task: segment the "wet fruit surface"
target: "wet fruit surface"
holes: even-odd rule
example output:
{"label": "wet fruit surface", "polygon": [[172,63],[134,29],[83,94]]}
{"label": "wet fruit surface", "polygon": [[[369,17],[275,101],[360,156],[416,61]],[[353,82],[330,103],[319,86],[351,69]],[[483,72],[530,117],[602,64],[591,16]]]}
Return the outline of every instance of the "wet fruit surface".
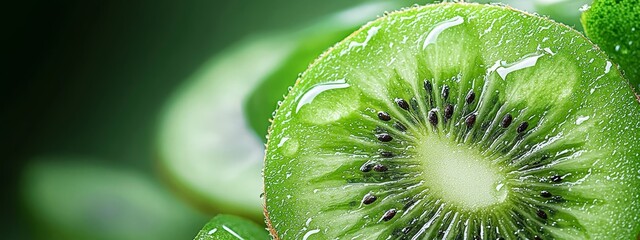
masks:
{"label": "wet fruit surface", "polygon": [[305,72],[277,112],[269,139],[265,164],[265,203],[272,232],[282,239],[435,239],[544,239],[633,238],[640,232],[640,152],[640,107],[628,85],[614,66],[580,34],[569,28],[536,16],[497,6],[470,4],[438,4],[394,13],[369,24],[323,56]]}

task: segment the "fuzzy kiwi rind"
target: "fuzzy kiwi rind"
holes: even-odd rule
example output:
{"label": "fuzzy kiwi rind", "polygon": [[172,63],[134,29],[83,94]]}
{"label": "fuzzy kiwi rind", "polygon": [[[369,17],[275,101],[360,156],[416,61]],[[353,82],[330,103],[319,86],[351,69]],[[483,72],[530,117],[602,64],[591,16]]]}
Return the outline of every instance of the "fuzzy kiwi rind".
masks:
{"label": "fuzzy kiwi rind", "polygon": [[638,66],[640,62],[640,0],[596,0],[582,13],[581,20],[586,35],[613,59],[616,63],[620,64],[625,76],[630,82],[636,90],[640,90],[640,69]]}
{"label": "fuzzy kiwi rind", "polygon": [[[640,109],[631,90],[614,64],[589,41],[573,29],[538,16],[499,6],[455,3],[442,3],[395,12],[368,24],[324,54],[303,74],[277,111],[270,131],[265,161],[265,214],[272,236],[276,239],[299,239],[368,237],[377,239],[414,238],[490,239],[503,238],[547,239],[554,238],[633,239],[640,233],[640,152]],[[433,176],[423,176],[429,168],[421,154],[432,142],[453,145],[452,149],[472,152],[500,178],[500,187],[509,191],[504,199],[478,207],[465,200],[451,200],[446,191],[429,191],[423,180],[434,182]],[[432,44],[424,42],[435,29],[440,33]]]}

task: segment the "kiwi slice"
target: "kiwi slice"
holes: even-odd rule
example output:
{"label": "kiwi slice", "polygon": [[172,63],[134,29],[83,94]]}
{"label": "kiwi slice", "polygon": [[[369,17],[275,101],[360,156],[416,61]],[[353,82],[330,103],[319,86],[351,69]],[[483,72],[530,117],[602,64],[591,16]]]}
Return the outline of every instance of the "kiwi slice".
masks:
{"label": "kiwi slice", "polygon": [[617,63],[619,64],[625,75],[636,89],[640,89],[640,0],[596,0],[589,6],[585,6],[581,19],[586,35],[593,41]]}
{"label": "kiwi slice", "polygon": [[389,14],[368,24],[324,54],[303,74],[277,111],[269,136],[264,169],[265,213],[271,234],[277,239],[635,239],[640,232],[640,106],[636,101],[632,91],[614,64],[588,40],[573,29],[538,16],[501,6],[464,3],[444,3],[413,8]]}
{"label": "kiwi slice", "polygon": [[260,226],[255,223],[237,216],[222,214],[220,214],[209,221],[197,235],[193,240],[227,240],[250,239],[261,239],[265,240],[270,239],[269,235],[265,228]]}
{"label": "kiwi slice", "polygon": [[[329,17],[300,32],[273,33],[269,35],[258,35],[240,42],[207,63],[186,82],[169,101],[160,120],[157,146],[161,169],[167,180],[193,203],[208,212],[231,213],[262,221],[262,207],[260,203],[262,162],[264,149],[261,139],[265,136],[268,122],[276,103],[294,82],[298,73],[303,71],[316,56],[368,20],[388,9],[397,8],[397,4],[377,2],[363,5]],[[252,93],[252,89],[264,79],[265,83]],[[254,126],[258,133],[258,138],[249,126]],[[248,111],[243,111],[243,106],[247,106]],[[244,118],[245,114],[251,118]]]}

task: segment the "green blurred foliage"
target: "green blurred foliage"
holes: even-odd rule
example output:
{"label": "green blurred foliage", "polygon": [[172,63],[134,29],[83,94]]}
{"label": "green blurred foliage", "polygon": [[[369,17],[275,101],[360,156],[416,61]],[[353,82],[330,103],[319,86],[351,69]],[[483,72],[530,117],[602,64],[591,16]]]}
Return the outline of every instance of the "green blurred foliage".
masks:
{"label": "green blurred foliage", "polygon": [[255,223],[239,217],[231,215],[218,215],[209,221],[198,233],[194,240],[226,240],[249,239],[265,239],[263,240],[271,239],[264,226],[260,226]]}

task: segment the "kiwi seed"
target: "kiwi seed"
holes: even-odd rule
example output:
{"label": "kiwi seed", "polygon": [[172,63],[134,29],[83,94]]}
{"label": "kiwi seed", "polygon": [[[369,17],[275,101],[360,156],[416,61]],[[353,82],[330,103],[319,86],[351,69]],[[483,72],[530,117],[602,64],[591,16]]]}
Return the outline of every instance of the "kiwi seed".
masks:
{"label": "kiwi seed", "polygon": [[391,209],[387,211],[386,211],[383,216],[382,219],[384,221],[388,221],[390,220],[396,215],[397,211],[396,209]]}
{"label": "kiwi seed", "polygon": [[506,128],[510,126],[512,122],[513,118],[511,114],[507,113],[503,118],[500,125],[502,128]]}
{"label": "kiwi seed", "polygon": [[376,196],[371,194],[372,193],[369,193],[363,197],[362,203],[366,205],[367,205],[371,204],[377,200],[377,197]]}
{"label": "kiwi seed", "polygon": [[449,104],[445,107],[444,112],[444,116],[446,120],[451,119],[451,116],[452,118],[454,112],[454,108],[453,105]]}
{"label": "kiwi seed", "polygon": [[468,94],[466,95],[465,102],[468,104],[470,104],[474,102],[475,98],[475,92],[473,90],[469,90]]}
{"label": "kiwi seed", "polygon": [[378,113],[378,117],[380,120],[387,121],[391,120],[391,118],[389,114],[385,112],[381,112],[383,111],[379,112]]}
{"label": "kiwi seed", "polygon": [[517,133],[522,133],[526,131],[529,125],[528,122],[522,122],[517,128]]}
{"label": "kiwi seed", "polygon": [[393,137],[387,133],[380,133],[382,134],[377,134],[377,137],[379,141],[384,142],[389,142],[393,140]]}
{"label": "kiwi seed", "polygon": [[395,101],[399,107],[405,110],[409,110],[409,105],[404,99],[396,98]]}

